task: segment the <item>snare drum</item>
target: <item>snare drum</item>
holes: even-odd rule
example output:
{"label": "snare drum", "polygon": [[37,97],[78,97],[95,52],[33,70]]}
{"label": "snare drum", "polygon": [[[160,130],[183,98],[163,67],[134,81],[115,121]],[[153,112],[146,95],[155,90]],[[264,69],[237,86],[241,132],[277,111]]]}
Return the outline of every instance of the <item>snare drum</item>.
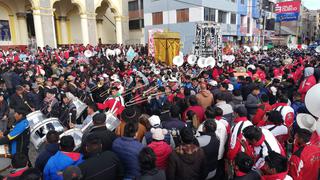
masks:
{"label": "snare drum", "polygon": [[66,131],[60,135],[60,138],[64,136],[68,136],[69,135],[73,137],[75,143],[75,147],[74,150],[79,149],[81,145],[82,139],[83,134],[81,130],[79,129],[73,128],[75,129],[70,129]]}
{"label": "snare drum", "polygon": [[35,125],[33,129],[31,131],[30,141],[31,141],[37,150],[38,150],[45,141],[46,139],[46,135],[50,130],[54,130],[61,133],[62,132],[64,131],[64,127],[61,124],[57,118],[49,118]]}
{"label": "snare drum", "polygon": [[29,113],[26,117],[29,122],[31,132],[33,128],[36,124],[37,124],[45,119],[45,117],[41,111],[39,110],[40,111],[35,111],[31,113]]}
{"label": "snare drum", "polygon": [[9,146],[7,145],[0,145],[0,172],[4,171],[10,167],[11,163],[11,158],[10,160],[11,155],[9,151]]}

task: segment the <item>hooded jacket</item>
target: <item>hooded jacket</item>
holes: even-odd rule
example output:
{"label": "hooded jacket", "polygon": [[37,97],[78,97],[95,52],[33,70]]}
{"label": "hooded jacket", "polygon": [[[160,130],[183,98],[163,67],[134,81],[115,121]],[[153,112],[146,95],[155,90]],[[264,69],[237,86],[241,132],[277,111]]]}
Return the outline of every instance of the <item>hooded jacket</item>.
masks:
{"label": "hooded jacket", "polygon": [[139,163],[138,156],[140,152],[144,146],[139,142],[135,139],[130,137],[119,137],[113,141],[112,150],[118,157],[122,163],[124,168],[125,173],[124,177],[127,178],[136,178],[140,176],[140,168]]}
{"label": "hooded jacket", "polygon": [[167,180],[181,180],[179,179],[188,180],[200,180],[205,179],[208,173],[209,172],[206,172],[205,164],[206,166],[205,160],[205,156],[204,151],[200,148],[193,144],[188,144],[186,145],[182,145],[178,147],[170,154],[166,171],[166,174]]}
{"label": "hooded jacket", "polygon": [[154,152],[156,156],[156,165],[158,169],[166,169],[167,165],[168,158],[171,152],[172,152],[172,148],[164,141],[154,141],[148,145]]}
{"label": "hooded jacket", "polygon": [[73,152],[68,152],[58,151],[55,155],[50,158],[45,166],[44,171],[44,180],[63,180],[63,175],[62,177],[63,170],[69,166],[73,165],[77,165],[84,161],[83,160],[82,158],[83,158],[82,154]]}
{"label": "hooded jacket", "polygon": [[35,162],[35,167],[39,169],[42,173],[43,171],[45,166],[50,158],[51,157],[56,154],[56,153],[59,149],[59,145],[57,144],[47,144],[44,149],[38,156]]}
{"label": "hooded jacket", "polygon": [[199,92],[196,96],[198,104],[204,108],[205,109],[209,106],[211,106],[214,101],[212,93],[208,90],[203,90]]}
{"label": "hooded jacket", "polygon": [[123,169],[120,161],[116,154],[110,151],[105,151],[101,153],[94,153],[90,154],[86,160],[77,166],[80,168],[83,177],[81,178],[88,180],[102,180],[106,179],[113,180],[122,179],[123,177]]}

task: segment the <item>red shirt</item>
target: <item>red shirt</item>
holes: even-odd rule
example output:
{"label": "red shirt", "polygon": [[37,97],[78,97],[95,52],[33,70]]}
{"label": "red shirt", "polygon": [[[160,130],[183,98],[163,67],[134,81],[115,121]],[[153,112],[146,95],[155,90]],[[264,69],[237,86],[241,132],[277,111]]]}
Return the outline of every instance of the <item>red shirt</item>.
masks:
{"label": "red shirt", "polygon": [[289,165],[289,173],[292,177],[295,180],[303,180],[301,179],[310,180],[316,180],[318,177],[320,165],[320,147],[313,145],[310,144],[299,147],[299,149],[292,154]]}
{"label": "red shirt", "polygon": [[[112,109],[113,106],[116,100],[113,98],[108,100],[107,100],[103,103],[97,103],[98,109],[103,110],[109,108],[107,109]],[[124,108],[121,103],[122,102],[118,101],[117,102],[114,109],[114,110],[118,109],[117,110],[115,113],[116,116],[120,115],[124,109]]]}
{"label": "red shirt", "polygon": [[319,146],[320,148],[319,144],[320,146],[320,137],[317,132],[318,131],[314,131],[312,134],[311,138],[310,139],[310,143],[313,145]]}
{"label": "red shirt", "polygon": [[199,123],[202,123],[204,120],[204,116],[205,112],[203,108],[201,106],[197,105],[196,106],[192,106],[188,107],[184,113],[183,114],[182,120],[185,121],[186,121],[186,115],[188,111],[193,111],[196,115],[199,121]]}
{"label": "red shirt", "polygon": [[285,180],[287,175],[287,172],[282,172],[284,173],[280,173],[271,175],[266,175],[262,176],[261,180]]}
{"label": "red shirt", "polygon": [[314,76],[312,75],[308,77],[303,80],[300,85],[298,91],[301,95],[303,102],[305,97],[305,96],[308,90],[313,87],[316,83],[316,80]]}
{"label": "red shirt", "polygon": [[260,105],[256,112],[256,113],[253,118],[252,121],[253,124],[255,125],[259,124],[260,121],[264,119],[263,118],[267,111],[268,112],[272,110],[272,106],[268,103],[262,103],[264,104]]}

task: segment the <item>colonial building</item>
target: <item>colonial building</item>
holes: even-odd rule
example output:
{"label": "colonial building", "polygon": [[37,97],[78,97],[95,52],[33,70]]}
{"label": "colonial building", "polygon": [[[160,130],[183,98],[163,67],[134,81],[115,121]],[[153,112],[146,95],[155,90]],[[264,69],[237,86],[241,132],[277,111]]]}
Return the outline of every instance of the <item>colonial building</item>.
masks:
{"label": "colonial building", "polygon": [[28,45],[30,39],[35,38],[38,46],[42,47],[46,45],[53,47],[57,47],[57,45],[72,44],[94,44],[101,43],[105,44],[118,43],[125,43],[129,41],[128,6],[128,0],[0,0],[0,46],[9,46]]}
{"label": "colonial building", "polygon": [[129,0],[128,4],[129,16],[129,37],[128,44],[143,44],[145,43],[144,38],[144,16],[143,11],[144,7],[143,0]]}
{"label": "colonial building", "polygon": [[237,4],[236,0],[196,0],[198,1],[190,0],[144,0],[144,12],[145,34],[145,39],[147,42],[148,36],[148,31],[154,29],[158,29],[167,30],[180,33],[181,40],[183,48],[182,51],[185,53],[190,53],[193,48],[193,43],[195,39],[195,35],[196,25],[198,22],[209,21],[216,22],[220,24],[221,30],[223,37],[224,42],[229,41],[233,42],[237,40],[237,21],[239,21],[236,14],[237,12]]}

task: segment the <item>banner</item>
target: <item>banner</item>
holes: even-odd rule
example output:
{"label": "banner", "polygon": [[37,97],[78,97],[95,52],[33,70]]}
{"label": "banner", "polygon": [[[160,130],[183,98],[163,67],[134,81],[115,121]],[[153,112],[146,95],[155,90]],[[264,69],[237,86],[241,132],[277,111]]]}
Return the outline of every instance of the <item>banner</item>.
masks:
{"label": "banner", "polygon": [[284,2],[280,2],[276,4],[275,8],[275,12],[276,14],[289,13],[295,13],[300,12],[300,8],[301,2],[299,1],[288,1]]}
{"label": "banner", "polygon": [[151,29],[149,30],[148,31],[148,46],[149,56],[151,55],[153,57],[155,56],[155,52],[154,39],[154,33],[159,32],[163,32],[163,29]]}
{"label": "banner", "polygon": [[297,21],[299,18],[299,13],[297,12],[295,13],[291,13],[277,14],[276,18],[276,22],[291,21]]}

